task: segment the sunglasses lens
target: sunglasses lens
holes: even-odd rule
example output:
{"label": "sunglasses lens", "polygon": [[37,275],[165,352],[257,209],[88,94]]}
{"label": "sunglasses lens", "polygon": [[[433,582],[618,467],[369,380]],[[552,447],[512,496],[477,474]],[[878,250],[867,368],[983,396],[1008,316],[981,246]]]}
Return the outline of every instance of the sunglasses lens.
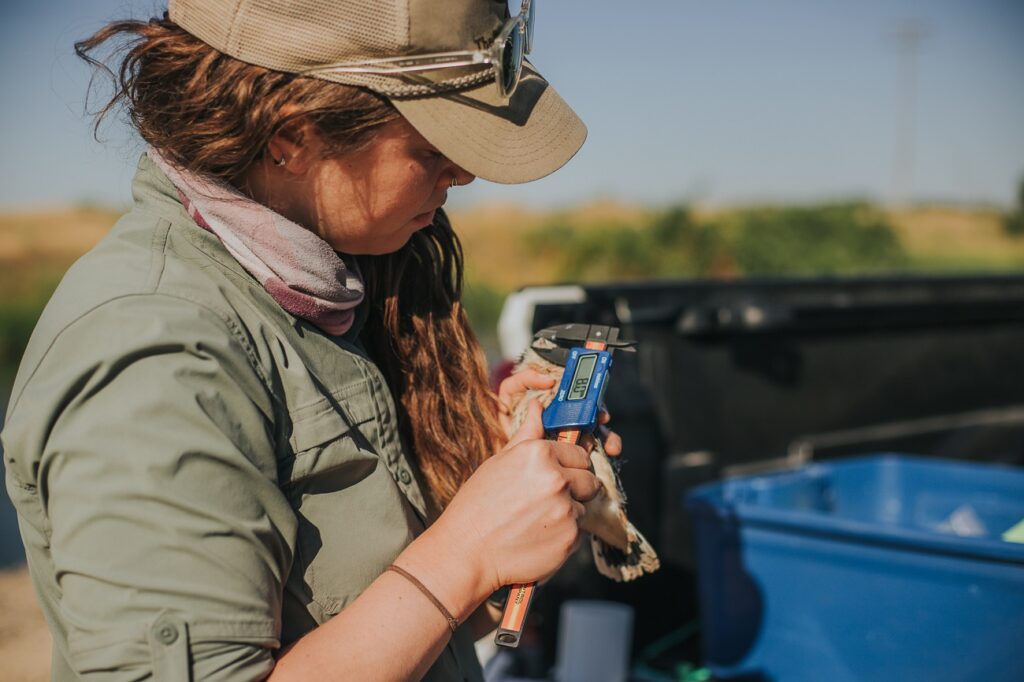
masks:
{"label": "sunglasses lens", "polygon": [[513,30],[504,43],[502,54],[501,69],[501,88],[504,95],[510,94],[515,88],[519,80],[523,57],[523,36],[521,31]]}
{"label": "sunglasses lens", "polygon": [[536,2],[530,1],[525,20],[526,36],[524,50],[524,54],[530,54],[532,50],[534,34],[535,10]]}

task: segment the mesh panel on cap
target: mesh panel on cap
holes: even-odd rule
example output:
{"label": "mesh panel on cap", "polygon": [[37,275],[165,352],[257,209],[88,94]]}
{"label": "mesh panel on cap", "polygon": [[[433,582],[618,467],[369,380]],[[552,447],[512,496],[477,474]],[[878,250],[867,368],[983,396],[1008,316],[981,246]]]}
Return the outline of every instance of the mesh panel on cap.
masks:
{"label": "mesh panel on cap", "polygon": [[318,65],[362,57],[382,57],[401,53],[408,49],[408,24],[407,3],[393,0],[373,2],[362,0],[305,0],[301,2],[284,2],[272,0],[251,0],[241,3],[227,52],[240,59],[283,71],[301,71]]}
{"label": "mesh panel on cap", "polygon": [[[170,0],[170,18],[186,30],[216,49],[242,61],[278,71],[300,73],[328,64],[379,57],[388,57],[420,51],[418,46],[410,45],[409,0],[177,0]],[[474,86],[494,79],[491,66],[436,70],[428,79],[422,75],[392,75],[348,73],[310,74],[320,79],[368,88],[389,97],[430,96]],[[495,21],[487,5],[481,5],[486,20]]]}

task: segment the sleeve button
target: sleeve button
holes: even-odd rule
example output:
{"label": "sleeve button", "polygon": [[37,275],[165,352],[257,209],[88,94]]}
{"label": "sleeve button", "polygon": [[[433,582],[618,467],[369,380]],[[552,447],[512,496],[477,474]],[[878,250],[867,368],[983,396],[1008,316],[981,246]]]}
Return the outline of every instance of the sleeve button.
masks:
{"label": "sleeve button", "polygon": [[169,645],[175,642],[178,637],[178,632],[177,628],[169,624],[163,624],[158,627],[156,634],[159,641],[165,645]]}
{"label": "sleeve button", "polygon": [[408,485],[411,481],[411,476],[408,471],[403,469],[400,472],[399,476],[402,483]]}

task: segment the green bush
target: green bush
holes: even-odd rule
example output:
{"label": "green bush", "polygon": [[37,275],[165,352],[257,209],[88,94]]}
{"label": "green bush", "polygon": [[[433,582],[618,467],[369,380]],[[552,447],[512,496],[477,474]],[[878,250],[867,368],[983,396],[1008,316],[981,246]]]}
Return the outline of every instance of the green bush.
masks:
{"label": "green bush", "polygon": [[1016,237],[1024,235],[1024,210],[1009,214],[1005,219],[1004,226],[1007,234]]}
{"label": "green bush", "polygon": [[529,235],[529,248],[535,257],[553,258],[557,261],[560,279],[576,281],[599,278],[630,278],[650,266],[643,262],[647,255],[642,246],[637,243],[636,232],[627,224],[612,222],[598,223],[583,229],[560,222],[557,217]]}
{"label": "green bush", "polygon": [[55,289],[61,274],[58,270],[44,267],[28,268],[7,264],[0,277],[0,322],[0,390],[12,380],[31,334],[46,303]]}
{"label": "green bush", "polygon": [[877,271],[890,271],[906,267],[908,257],[892,227],[878,214],[865,206],[857,204],[838,204],[813,207],[763,209],[742,211],[733,217],[736,227],[734,255],[740,270],[746,275],[783,275],[846,274]]}
{"label": "green bush", "polygon": [[1019,236],[1024,235],[1024,179],[1022,179],[1018,189],[1017,207],[1005,217],[1004,226],[1007,234],[1014,236]]}
{"label": "green bush", "polygon": [[646,230],[648,237],[646,246],[656,257],[655,274],[659,276],[683,275],[704,277],[715,274],[722,268],[731,269],[732,257],[729,253],[729,247],[720,227],[716,223],[701,224],[695,221],[687,207],[675,206],[657,215]]}
{"label": "green bush", "polygon": [[42,309],[42,305],[2,305],[0,309],[0,389],[12,380],[28,342]]}
{"label": "green bush", "polygon": [[528,236],[530,252],[536,257],[554,258],[562,281],[589,281],[615,279],[631,279],[670,276],[708,276],[725,253],[725,244],[715,225],[703,225],[696,222],[686,207],[676,206],[656,215],[645,224],[635,225],[613,221],[582,225],[570,225],[561,218],[556,218]]}
{"label": "green bush", "polygon": [[893,228],[876,212],[862,204],[837,204],[810,207],[751,209],[737,212],[719,220],[698,222],[686,207],[676,206],[659,213],[644,224],[600,223],[580,226],[556,219],[530,235],[529,248],[536,257],[554,258],[562,281],[586,281],[664,277],[734,275],[835,274],[894,270],[906,266],[909,260]]}
{"label": "green bush", "polygon": [[504,300],[505,294],[485,284],[475,281],[467,281],[464,286],[462,298],[462,303],[474,331],[488,356],[496,357],[498,343],[496,330],[498,320]]}

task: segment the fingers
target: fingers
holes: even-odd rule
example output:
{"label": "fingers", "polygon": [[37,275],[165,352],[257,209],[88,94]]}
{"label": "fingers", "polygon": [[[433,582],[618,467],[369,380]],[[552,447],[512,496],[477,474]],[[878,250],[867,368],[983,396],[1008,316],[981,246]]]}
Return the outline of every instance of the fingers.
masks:
{"label": "fingers", "polygon": [[585,434],[580,437],[579,444],[587,453],[591,453],[595,446],[596,442],[595,437],[591,434]]}
{"label": "fingers", "polygon": [[535,369],[527,368],[504,379],[498,388],[497,401],[499,413],[499,420],[506,433],[511,437],[511,408],[518,403],[528,391],[549,389],[554,386],[556,380]]}
{"label": "fingers", "polygon": [[611,457],[616,457],[620,455],[622,451],[622,439],[618,434],[602,426],[598,428],[596,435],[586,434],[580,438],[580,445],[589,453],[593,451],[597,437],[602,441],[605,454]]}
{"label": "fingers", "polygon": [[590,463],[589,454],[580,446],[567,443],[553,442],[549,441],[552,454],[554,454],[558,462],[562,467],[576,469],[589,469]]}
{"label": "fingers", "polygon": [[606,454],[611,457],[616,457],[620,455],[622,451],[622,438],[615,432],[610,430],[603,426],[598,428],[598,435],[602,440]]}
{"label": "fingers", "polygon": [[525,369],[508,377],[501,382],[498,393],[501,401],[507,406],[511,405],[515,402],[515,398],[529,390],[539,390],[551,388],[555,383],[555,379],[534,369]]}
{"label": "fingers", "polygon": [[526,391],[547,389],[555,385],[555,380],[547,375],[536,370],[527,369],[507,377],[498,388],[498,400],[506,411],[511,410],[512,406],[519,400]]}
{"label": "fingers", "polygon": [[564,469],[563,474],[569,485],[570,494],[573,499],[579,502],[585,502],[591,500],[600,492],[602,485],[595,475],[590,472],[577,469]]}
{"label": "fingers", "polygon": [[585,506],[580,502],[572,498],[571,503],[574,512],[575,518],[578,520],[584,516],[585,512]]}
{"label": "fingers", "polygon": [[604,446],[605,453],[611,457],[616,457],[620,455],[622,451],[622,439],[614,432],[607,428],[606,424],[610,422],[611,416],[607,410],[601,409],[598,415],[598,421],[597,434]]}
{"label": "fingers", "polygon": [[526,415],[519,429],[511,438],[506,447],[509,448],[524,441],[540,439],[544,438],[544,429],[542,419],[542,408],[540,402],[536,400],[531,400],[527,407]]}

